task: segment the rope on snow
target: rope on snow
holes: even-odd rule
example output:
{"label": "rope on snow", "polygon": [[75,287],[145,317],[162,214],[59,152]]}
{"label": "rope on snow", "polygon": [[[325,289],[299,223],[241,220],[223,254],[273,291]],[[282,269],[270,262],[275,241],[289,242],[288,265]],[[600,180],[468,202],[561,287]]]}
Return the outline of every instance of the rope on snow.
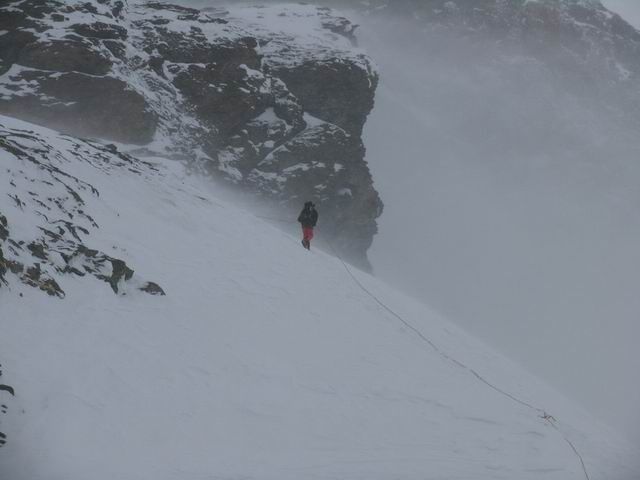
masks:
{"label": "rope on snow", "polygon": [[459,367],[468,371],[478,380],[497,392],[517,403],[537,412],[538,416],[560,434],[573,451],[579,460],[586,480],[591,480],[583,458],[569,438],[561,431],[555,423],[555,418],[544,410],[529,403],[498,387],[490,382],[472,368],[463,363],[446,353],[440,348],[417,328],[388,306],[369,290],[362,283],[355,275],[352,270],[335,249],[329,240],[325,240],[331,250],[341,263],[348,274],[359,288],[365,292],[370,297],[381,307],[417,335],[420,339],[426,343],[443,358]]}
{"label": "rope on snow", "polygon": [[[378,304],[382,308],[398,320],[427,344],[439,355],[446,360],[465,370],[469,371],[475,378],[493,390],[519,404],[535,411],[541,419],[559,433],[572,450],[579,460],[586,480],[591,480],[583,458],[571,440],[560,430],[556,424],[556,419],[550,415],[543,409],[535,406],[498,387],[489,381],[472,368],[446,353],[440,348],[417,328],[383,302],[374,294],[363,285],[339,254],[328,239],[324,239],[325,242],[336,257],[341,263],[348,274],[357,286]],[[256,217],[268,220],[284,223],[294,223],[293,221],[275,217],[256,215]]]}

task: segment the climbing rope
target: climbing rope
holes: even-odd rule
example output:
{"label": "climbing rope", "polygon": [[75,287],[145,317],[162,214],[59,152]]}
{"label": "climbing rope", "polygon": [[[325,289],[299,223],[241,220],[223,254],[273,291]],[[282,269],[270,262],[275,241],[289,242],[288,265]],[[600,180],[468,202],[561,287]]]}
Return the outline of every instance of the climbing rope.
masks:
{"label": "climbing rope", "polygon": [[590,478],[583,458],[573,443],[558,427],[553,421],[553,417],[546,416],[542,418],[544,418],[547,423],[561,435],[566,442],[571,448],[575,454],[579,459],[586,479],[590,480]]}
{"label": "climbing rope", "polygon": [[[417,328],[383,302],[367,288],[363,284],[355,275],[352,270],[337,251],[328,239],[323,239],[329,248],[340,262],[349,276],[360,289],[364,292],[382,308],[395,318],[427,344],[441,357],[457,366],[470,372],[476,379],[495,391],[511,400],[536,412],[538,417],[542,419],[556,431],[560,434],[565,441],[570,447],[579,460],[586,480],[591,480],[583,458],[573,443],[557,426],[555,418],[543,409],[535,406],[498,387],[489,381],[472,368],[446,353]],[[283,223],[290,224],[296,223],[291,220],[282,218],[258,215],[255,216],[262,219]]]}
{"label": "climbing rope", "polygon": [[547,413],[544,409],[535,406],[498,387],[490,382],[472,368],[463,363],[446,353],[433,342],[417,328],[383,302],[374,294],[363,285],[333,246],[329,240],[325,239],[324,240],[336,257],[341,263],[348,274],[359,288],[377,303],[382,308],[413,332],[443,358],[459,367],[468,371],[478,380],[495,391],[517,403],[535,411],[538,415],[543,420],[561,435],[566,442],[571,448],[579,460],[586,480],[590,480],[588,472],[583,458],[569,438],[561,431],[555,423],[555,418]]}

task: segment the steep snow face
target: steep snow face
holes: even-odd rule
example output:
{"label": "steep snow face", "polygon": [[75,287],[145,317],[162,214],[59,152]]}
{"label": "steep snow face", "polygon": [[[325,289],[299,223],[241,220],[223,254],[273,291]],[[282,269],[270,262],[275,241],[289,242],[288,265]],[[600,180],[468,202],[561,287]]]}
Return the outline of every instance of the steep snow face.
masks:
{"label": "steep snow face", "polygon": [[[567,400],[428,309],[367,275],[350,269],[315,246],[329,246],[320,223],[311,253],[302,249],[297,238],[216,197],[208,184],[186,175],[182,165],[159,158],[147,159],[153,165],[149,174],[125,175],[127,165],[106,166],[109,158],[87,150],[80,156],[61,148],[58,161],[101,194],[85,196],[85,209],[101,227],[90,235],[105,250],[115,245],[121,258],[161,284],[168,295],[154,298],[132,288],[117,296],[98,278],[70,276],[54,270],[51,275],[66,293],[65,299],[51,297],[10,277],[9,286],[0,288],[0,352],[5,380],[15,389],[15,397],[0,389],[0,423],[8,443],[0,451],[0,476],[14,480],[67,480],[248,478],[282,480],[325,478],[361,479],[498,478],[577,480],[586,478],[579,454],[591,479],[631,480],[639,476],[638,455]],[[45,129],[2,118],[11,131],[26,131],[52,145],[69,140]],[[10,225],[30,226],[33,218],[4,194],[0,203]],[[2,169],[16,160],[2,152]]]}

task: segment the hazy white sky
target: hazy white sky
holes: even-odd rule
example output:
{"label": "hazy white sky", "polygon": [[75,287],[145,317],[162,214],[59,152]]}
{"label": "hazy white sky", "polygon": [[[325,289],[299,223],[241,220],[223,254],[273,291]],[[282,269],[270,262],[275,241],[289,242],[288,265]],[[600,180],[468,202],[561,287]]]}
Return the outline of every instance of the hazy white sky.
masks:
{"label": "hazy white sky", "polygon": [[[386,207],[370,255],[376,274],[410,293],[515,359],[619,429],[640,445],[640,386],[629,381],[640,367],[637,345],[640,271],[640,227],[632,219],[640,203],[637,135],[608,122],[598,109],[574,100],[572,83],[556,82],[533,64],[511,69],[491,69],[493,52],[487,44],[476,48],[449,36],[414,37],[406,25],[360,18],[359,42],[373,56],[383,72],[374,110],[365,127],[367,159]],[[611,1],[622,16],[632,22],[629,14],[620,8],[626,6],[640,17],[640,1]]]}
{"label": "hazy white sky", "polygon": [[637,28],[640,28],[640,1],[636,0],[602,0],[602,2],[606,7],[620,15]]}

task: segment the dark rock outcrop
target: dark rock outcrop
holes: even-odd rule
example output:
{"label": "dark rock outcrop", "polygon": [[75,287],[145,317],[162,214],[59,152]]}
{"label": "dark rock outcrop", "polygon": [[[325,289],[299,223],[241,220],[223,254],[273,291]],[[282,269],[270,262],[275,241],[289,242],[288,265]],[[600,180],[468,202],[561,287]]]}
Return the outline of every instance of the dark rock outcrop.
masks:
{"label": "dark rock outcrop", "polygon": [[23,66],[46,71],[65,72],[76,72],[96,76],[103,76],[111,71],[112,63],[108,56],[96,49],[92,43],[80,37],[71,38],[41,42],[37,41],[31,42],[24,46],[16,58],[15,62]]}
{"label": "dark rock outcrop", "polygon": [[360,137],[368,114],[373,109],[375,92],[378,82],[378,78],[354,63],[336,61],[324,63],[308,61],[290,68],[275,66],[272,71],[283,80],[292,93],[299,99],[304,110],[315,117],[340,127],[356,136]]}
{"label": "dark rock outcrop", "polygon": [[[0,7],[0,29],[7,30],[0,38],[0,72],[5,74],[2,81],[6,86],[4,93],[0,93],[0,112],[45,125],[49,125],[72,134],[83,136],[97,136],[129,143],[145,144],[151,141],[157,126],[157,113],[152,110],[145,97],[127,82],[114,73],[122,59],[114,55],[115,42],[125,40],[128,33],[126,28],[113,22],[121,21],[113,12],[122,10],[123,2],[67,2],[26,0],[20,3],[19,13],[14,6]],[[79,15],[87,22],[74,24],[70,19]]]}
{"label": "dark rock outcrop", "polygon": [[[77,161],[103,171],[123,170],[132,175],[153,174],[155,169],[152,165],[121,153],[112,146],[105,146],[54,134],[47,136],[32,131],[13,129],[0,125],[0,149],[5,157],[1,182],[6,182],[3,188],[14,203],[0,210],[0,287],[11,287],[13,280],[37,289],[49,295],[61,298],[65,296],[62,281],[65,275],[92,276],[107,283],[115,294],[123,294],[122,288],[128,284],[137,285],[137,289],[153,295],[164,295],[164,291],[156,283],[140,281],[125,261],[89,247],[91,237],[100,227],[89,212],[91,200],[99,197],[99,192],[94,186],[75,175],[72,168],[67,169],[64,165]],[[12,218],[21,223],[20,232],[33,232],[28,236],[16,234],[12,226]]]}
{"label": "dark rock outcrop", "polygon": [[[0,427],[2,424],[2,418],[8,411],[8,402],[7,397],[14,397],[15,393],[14,388],[9,385],[4,384],[0,382]],[[7,435],[0,430],[0,448],[6,445],[7,441]],[[1,363],[0,366],[0,381],[2,380],[3,372]],[[0,262],[2,258],[0,250]],[[1,270],[1,263],[0,268]]]}
{"label": "dark rock outcrop", "polygon": [[[325,7],[297,5],[257,8],[243,6],[202,10],[159,2],[127,5],[114,0],[75,1],[71,2],[23,0],[19,9],[0,7],[0,61],[0,112],[52,127],[74,135],[103,138],[131,144],[164,146],[158,154],[191,159],[198,169],[227,180],[289,210],[296,209],[304,199],[314,199],[323,212],[323,228],[334,236],[334,244],[355,263],[368,269],[367,254],[382,207],[365,162],[361,136],[366,117],[372,108],[378,77],[367,56],[355,49],[355,25]],[[310,163],[340,166],[341,170],[302,167]],[[274,30],[269,18],[274,17],[285,28]],[[296,160],[298,165],[295,176],[286,171]],[[285,147],[296,151],[295,156],[282,154]],[[265,176],[276,174],[280,181],[267,180]]]}
{"label": "dark rock outcrop", "polygon": [[60,130],[72,132],[76,135],[85,136],[95,136],[98,131],[105,138],[111,138],[130,143],[145,143],[152,140],[157,123],[157,115],[148,108],[144,97],[130,87],[127,83],[114,77],[85,75],[77,72],[58,73],[23,71],[16,75],[7,75],[12,81],[37,85],[33,95],[18,95],[8,100],[0,97],[0,109],[4,113],[33,122],[54,125]]}

